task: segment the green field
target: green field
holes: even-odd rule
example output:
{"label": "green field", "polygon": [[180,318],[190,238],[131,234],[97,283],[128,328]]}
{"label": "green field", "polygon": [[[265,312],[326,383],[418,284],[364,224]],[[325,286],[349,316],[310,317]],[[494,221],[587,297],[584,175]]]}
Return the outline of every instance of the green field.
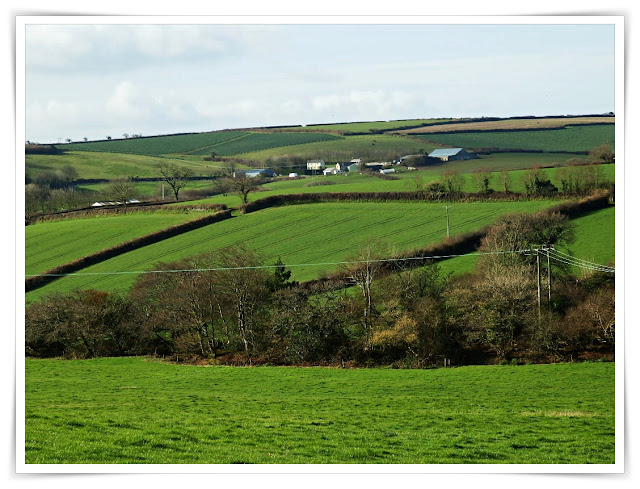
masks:
{"label": "green field", "polygon": [[[236,139],[218,144],[214,146],[190,152],[190,154],[199,155],[207,155],[214,151],[219,155],[224,156],[243,154],[274,148],[282,148],[290,146],[329,141],[340,139],[340,137],[332,134],[324,133],[308,133],[294,132],[292,133],[280,132],[274,133],[250,133]],[[286,149],[281,149],[281,151],[286,151]]]}
{"label": "green field", "polygon": [[127,177],[159,177],[156,165],[169,161],[193,170],[195,175],[209,175],[220,166],[220,163],[199,161],[188,161],[177,158],[164,158],[130,154],[73,151],[60,155],[26,155],[26,173],[31,179],[45,171],[56,171],[67,165],[72,166],[78,173],[78,179],[113,179]]}
{"label": "green field", "polygon": [[301,157],[307,159],[323,159],[328,162],[347,161],[353,158],[364,158],[369,161],[386,160],[407,154],[418,153],[421,149],[428,153],[440,145],[423,142],[418,139],[391,135],[378,134],[372,135],[350,136],[332,140],[270,149],[237,155],[238,157],[250,159],[257,161],[264,161],[268,158],[273,158],[284,155]]}
{"label": "green field", "polygon": [[[373,238],[385,240],[397,251],[409,250],[440,242],[446,235],[446,220],[443,204],[439,203],[329,203],[289,206],[267,209],[237,217],[192,231],[121,255],[82,270],[83,273],[126,272],[126,275],[77,275],[64,277],[48,285],[30,292],[26,296],[28,303],[54,291],[70,292],[78,288],[110,291],[125,290],[132,285],[137,275],[129,272],[153,269],[158,262],[167,262],[232,245],[243,244],[262,255],[266,264],[274,264],[280,256],[285,264],[320,264],[311,266],[292,267],[292,278],[299,281],[309,280],[338,267],[330,264],[341,261],[355,253],[358,246]],[[509,212],[532,212],[553,205],[558,201],[528,201],[524,202],[484,202],[456,204],[450,211],[450,227],[452,235],[468,232],[489,224],[502,213]]]}
{"label": "green field", "polygon": [[385,131],[397,129],[404,127],[415,127],[423,125],[427,125],[451,121],[453,119],[414,119],[410,120],[382,121],[361,122],[357,122],[330,124],[322,124],[302,126],[296,126],[279,129],[277,130],[315,131],[338,131],[345,134],[356,133],[360,133],[372,131]]}
{"label": "green field", "polygon": [[[160,197],[162,194],[162,182],[154,181],[139,181],[133,183],[138,198],[153,197]],[[190,191],[200,190],[213,187],[212,180],[194,180],[189,182],[180,192],[180,200]],[[84,184],[76,186],[79,190],[83,190],[100,193],[109,189],[109,183],[99,183],[97,184]],[[169,185],[165,183],[165,200],[174,200],[173,193]],[[96,199],[100,197],[96,196]]]}
{"label": "green field", "polygon": [[431,370],[357,369],[259,367],[249,368],[181,366],[133,358],[108,358],[91,360],[26,360],[25,429],[25,462],[29,464],[58,463],[211,463],[216,464],[255,463],[468,464],[611,464],[615,462],[614,383],[615,363],[596,363],[508,366],[481,366]]}
{"label": "green field", "polygon": [[[607,265],[615,261],[615,208],[613,207],[596,211],[580,217],[573,220],[576,226],[575,231],[575,242],[566,248],[559,248],[559,250],[569,253],[575,257],[602,265]],[[576,273],[587,273],[584,271],[576,270]]]}
{"label": "green field", "polygon": [[[615,261],[615,207],[598,210],[572,220],[575,226],[575,241],[567,247],[558,247],[558,250],[571,255],[576,258],[603,265],[607,265]],[[452,272],[456,274],[472,272],[478,259],[478,255],[471,254],[446,260],[438,263],[444,273]],[[590,271],[573,267],[572,272],[578,276],[589,275]]]}
{"label": "green field", "polygon": [[104,141],[96,142],[61,144],[55,145],[61,149],[72,151],[93,151],[115,153],[124,153],[148,155],[156,155],[180,153],[187,152],[219,144],[249,134],[244,131],[218,131],[212,132],[177,135],[172,135]]}
{"label": "green field", "polygon": [[56,266],[63,264],[143,235],[197,218],[200,215],[152,212],[146,213],[140,213],[117,216],[103,216],[84,219],[73,219],[36,223],[25,228],[25,274],[37,274]]}
{"label": "green field", "polygon": [[413,135],[417,137],[441,144],[454,147],[462,147],[467,149],[482,148],[489,148],[535,150],[541,150],[546,152],[563,151],[574,152],[587,151],[606,142],[613,144],[615,139],[615,128],[613,124],[570,126],[563,129],[549,130],[539,130],[496,132],[490,132],[484,131],[469,133]]}

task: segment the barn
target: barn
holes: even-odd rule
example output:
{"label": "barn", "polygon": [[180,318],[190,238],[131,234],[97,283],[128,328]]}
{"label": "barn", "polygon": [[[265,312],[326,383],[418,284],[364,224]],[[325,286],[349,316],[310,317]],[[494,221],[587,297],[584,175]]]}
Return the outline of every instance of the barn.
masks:
{"label": "barn", "polygon": [[443,161],[447,161],[464,160],[477,158],[477,154],[468,153],[465,149],[461,148],[447,148],[443,149],[437,149],[431,152],[428,156],[431,158],[437,158]]}

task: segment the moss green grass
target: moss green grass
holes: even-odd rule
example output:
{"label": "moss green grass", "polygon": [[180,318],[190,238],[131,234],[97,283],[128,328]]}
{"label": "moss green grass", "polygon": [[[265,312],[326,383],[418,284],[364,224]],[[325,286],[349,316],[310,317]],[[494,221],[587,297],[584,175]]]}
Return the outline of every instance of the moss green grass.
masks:
{"label": "moss green grass", "polygon": [[105,216],[82,219],[74,219],[36,223],[25,228],[25,274],[41,273],[51,268],[143,235],[194,219],[199,216],[194,214],[148,213],[142,212],[118,216]]}
{"label": "moss green grass", "polygon": [[256,367],[203,367],[168,364],[137,358],[109,358],[80,361],[26,359],[25,422],[25,463],[188,464],[280,463],[393,464],[614,464],[614,363],[595,363],[512,366],[478,366],[431,370],[355,369]]}

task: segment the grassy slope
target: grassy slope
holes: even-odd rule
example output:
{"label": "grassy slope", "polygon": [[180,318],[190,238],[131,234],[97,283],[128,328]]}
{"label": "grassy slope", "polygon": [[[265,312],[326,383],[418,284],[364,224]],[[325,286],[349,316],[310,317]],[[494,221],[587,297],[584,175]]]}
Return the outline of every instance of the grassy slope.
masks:
{"label": "grassy slope", "polygon": [[[77,152],[73,151],[60,155],[26,155],[26,173],[32,178],[44,171],[55,171],[60,169],[68,164],[77,170],[80,179],[111,179],[123,177],[159,177],[156,164],[168,162],[167,158],[127,154],[92,152]],[[189,161],[171,157],[170,161],[193,170],[196,175],[209,174],[219,166],[215,162]]]}
{"label": "grassy slope", "polygon": [[188,214],[141,213],[128,215],[63,220],[38,223],[25,228],[25,256],[26,274],[40,273],[53,267],[149,233],[196,218],[198,215]]}
{"label": "grassy slope", "polygon": [[380,134],[375,135],[350,136],[339,139],[270,149],[237,155],[238,157],[260,161],[284,155],[297,156],[308,159],[322,158],[326,161],[348,161],[353,158],[361,157],[373,161],[387,157],[387,154],[396,153],[400,155],[416,153],[421,149],[428,152],[441,145],[424,142],[417,139]]}
{"label": "grassy slope", "polygon": [[431,370],[292,368],[265,367],[241,368],[180,366],[145,361],[139,357],[80,361],[26,360],[26,463],[526,463],[614,463],[614,364],[603,363],[512,366],[481,366]]}
{"label": "grassy slope", "polygon": [[391,121],[356,122],[346,123],[328,124],[312,125],[301,127],[301,126],[278,129],[279,130],[312,131],[339,131],[347,134],[355,132],[367,132],[371,130],[392,130],[403,127],[425,124],[431,124],[450,121],[452,119],[417,119],[413,120]]}
{"label": "grassy slope", "polygon": [[[446,236],[446,222],[442,203],[330,203],[304,205],[267,209],[202,228],[125,254],[84,269],[84,273],[123,271],[129,272],[153,269],[155,263],[171,261],[235,244],[243,243],[263,255],[267,264],[275,263],[279,255],[286,264],[331,263],[342,261],[354,252],[358,245],[373,237],[386,240],[397,250],[408,250],[438,242]],[[536,201],[532,202],[458,204],[450,210],[451,235],[481,228],[504,212],[533,211],[552,205],[555,201]],[[54,291],[68,292],[75,289],[124,290],[131,286],[137,274],[121,275],[98,275],[65,277],[27,294],[28,303]],[[319,276],[322,272],[335,269],[336,265],[316,265],[308,267],[293,267],[294,280],[308,280]]]}
{"label": "grassy slope", "polygon": [[218,131],[216,132],[151,137],[82,143],[63,144],[55,145],[60,148],[75,151],[92,151],[155,155],[186,152],[218,144],[229,140],[245,136],[249,133],[242,131]]}
{"label": "grassy slope", "polygon": [[498,132],[486,133],[482,132],[450,134],[432,134],[416,136],[444,145],[467,148],[496,148],[509,149],[540,150],[549,152],[558,151],[588,151],[601,144],[607,142],[613,144],[615,136],[615,128],[613,124],[585,126],[571,126],[564,129],[553,130]]}
{"label": "grassy slope", "polygon": [[[615,260],[615,207],[599,210],[572,220],[575,225],[575,241],[567,247],[560,247],[559,250],[568,253],[577,258],[600,264],[606,265]],[[443,272],[466,273],[472,271],[478,259],[477,255],[467,255],[446,260],[439,263]],[[589,272],[574,268],[572,272],[579,276]]]}
{"label": "grassy slope", "polygon": [[568,252],[577,258],[601,264],[606,265],[615,260],[615,208],[613,207],[607,209],[599,210],[578,218],[574,220],[576,226],[575,231],[575,242],[561,251]]}

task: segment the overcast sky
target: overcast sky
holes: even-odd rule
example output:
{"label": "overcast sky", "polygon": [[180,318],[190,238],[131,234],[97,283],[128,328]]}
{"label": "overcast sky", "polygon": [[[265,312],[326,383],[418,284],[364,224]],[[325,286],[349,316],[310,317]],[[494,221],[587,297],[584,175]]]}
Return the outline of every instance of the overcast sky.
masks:
{"label": "overcast sky", "polygon": [[26,25],[26,140],[45,143],[68,139],[120,137],[125,133],[149,135],[274,125],[443,117],[587,114],[614,111],[614,27],[610,25]]}

